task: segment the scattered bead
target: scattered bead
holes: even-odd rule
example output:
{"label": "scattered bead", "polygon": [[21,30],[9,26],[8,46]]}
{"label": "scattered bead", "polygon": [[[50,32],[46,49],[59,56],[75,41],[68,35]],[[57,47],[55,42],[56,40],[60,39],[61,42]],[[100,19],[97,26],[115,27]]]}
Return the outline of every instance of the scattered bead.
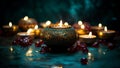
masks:
{"label": "scattered bead", "polygon": [[80,62],[81,60],[81,64],[85,65],[88,64],[88,59],[86,58],[81,58]]}

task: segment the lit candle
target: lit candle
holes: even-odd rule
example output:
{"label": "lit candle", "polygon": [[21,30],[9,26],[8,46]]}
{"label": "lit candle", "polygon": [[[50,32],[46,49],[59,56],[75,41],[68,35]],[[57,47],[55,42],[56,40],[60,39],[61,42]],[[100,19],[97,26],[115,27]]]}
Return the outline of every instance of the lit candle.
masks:
{"label": "lit candle", "polygon": [[87,32],[85,29],[85,28],[84,24],[82,24],[80,29],[75,29],[78,34],[81,35],[88,33]]}
{"label": "lit candle", "polygon": [[96,31],[100,30],[103,30],[104,28],[100,22],[98,25],[99,26],[92,26],[91,29],[94,30],[98,30]]}
{"label": "lit candle", "polygon": [[96,36],[91,34],[93,33],[91,32],[89,32],[88,36],[87,34],[85,35],[79,35],[80,40],[82,41],[80,42],[92,43],[95,41]]}
{"label": "lit candle", "polygon": [[34,28],[35,26],[36,24],[37,26],[37,21],[33,18],[28,18],[30,17],[26,16],[25,17],[20,19],[19,22],[19,26],[22,31],[26,31],[30,28]]}
{"label": "lit candle", "polygon": [[40,35],[41,29],[37,27],[39,26],[37,24],[34,29],[34,32],[36,37],[40,37]]}
{"label": "lit candle", "polygon": [[18,30],[18,26],[17,25],[13,25],[12,22],[9,22],[9,25],[4,25],[3,27],[3,31],[5,34],[12,35],[16,34]]}
{"label": "lit candle", "polygon": [[97,35],[97,32],[102,31],[104,28],[100,22],[98,25],[99,26],[92,26],[91,29],[93,33],[93,34]]}
{"label": "lit candle", "polygon": [[49,27],[51,25],[51,21],[47,20],[49,21],[44,22],[46,23],[41,23],[41,26],[44,28]]}
{"label": "lit candle", "polygon": [[63,23],[61,19],[60,22],[56,24],[51,25],[51,28],[70,28],[71,27],[66,21],[63,25]]}
{"label": "lit candle", "polygon": [[22,36],[20,37],[29,36],[33,37],[34,35],[35,34],[31,32],[33,32],[33,29],[28,29],[28,31],[26,32],[21,32],[17,33],[17,36]]}
{"label": "lit candle", "polygon": [[103,31],[98,32],[98,37],[101,38],[105,39],[110,38],[112,38],[114,36],[115,32],[115,30],[109,30],[108,31],[107,26],[105,26]]}

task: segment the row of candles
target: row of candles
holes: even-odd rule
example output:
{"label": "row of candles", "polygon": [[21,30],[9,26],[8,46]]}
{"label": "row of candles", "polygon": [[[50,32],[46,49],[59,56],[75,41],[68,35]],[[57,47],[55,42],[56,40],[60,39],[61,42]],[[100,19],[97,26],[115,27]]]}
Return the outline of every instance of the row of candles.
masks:
{"label": "row of candles", "polygon": [[[96,38],[96,37],[101,38],[108,38],[112,36],[115,32],[115,30],[107,30],[107,26],[102,26],[101,22],[100,24],[99,22],[98,26],[93,26],[91,27],[91,31],[87,31],[85,30],[85,26],[83,22],[82,21],[78,21],[77,25],[81,27],[79,29],[75,29],[77,34],[79,34],[79,38],[83,40],[85,39],[86,42],[89,42]],[[55,24],[52,24],[51,21],[48,21],[44,23],[41,23],[41,26],[44,28],[48,27],[53,28],[61,29],[62,28],[63,29],[73,27],[70,25],[66,22],[65,21],[64,25],[61,19],[60,22]],[[28,32],[20,32],[16,34],[19,36],[35,36],[39,37],[41,32],[42,28],[39,28],[38,25],[37,26],[36,24],[34,28],[30,28],[26,31]],[[17,32],[19,27],[16,25],[12,25],[12,22],[9,22],[9,25],[5,25],[4,24],[3,29],[11,32]],[[26,16],[22,19],[27,20],[29,19],[28,16]]]}

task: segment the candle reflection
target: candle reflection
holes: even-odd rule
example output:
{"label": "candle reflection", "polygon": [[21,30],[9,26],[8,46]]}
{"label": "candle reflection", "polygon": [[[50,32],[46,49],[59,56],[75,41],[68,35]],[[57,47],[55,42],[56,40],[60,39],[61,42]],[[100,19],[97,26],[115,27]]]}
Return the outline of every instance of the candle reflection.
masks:
{"label": "candle reflection", "polygon": [[12,53],[13,51],[13,47],[11,45],[10,50]]}
{"label": "candle reflection", "polygon": [[31,48],[30,47],[26,53],[26,56],[33,56],[32,51],[33,53],[33,49]]}
{"label": "candle reflection", "polygon": [[94,59],[94,55],[93,57],[92,53],[88,52],[88,59],[93,61]]}
{"label": "candle reflection", "polygon": [[50,68],[63,68],[63,66],[59,65],[61,66],[53,66]]}

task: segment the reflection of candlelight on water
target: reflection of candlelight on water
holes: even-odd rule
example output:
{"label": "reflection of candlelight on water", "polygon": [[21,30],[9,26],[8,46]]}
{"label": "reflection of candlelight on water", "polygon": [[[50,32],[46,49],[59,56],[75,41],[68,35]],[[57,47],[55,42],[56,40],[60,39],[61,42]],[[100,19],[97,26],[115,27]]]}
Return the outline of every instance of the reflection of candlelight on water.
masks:
{"label": "reflection of candlelight on water", "polygon": [[12,53],[13,51],[13,49],[11,45],[10,50]]}
{"label": "reflection of candlelight on water", "polygon": [[61,65],[59,66],[53,66],[50,68],[63,68],[63,66]]}
{"label": "reflection of candlelight on water", "polygon": [[33,53],[33,49],[31,48],[30,47],[26,53],[26,56],[33,56],[32,51]]}
{"label": "reflection of candlelight on water", "polygon": [[88,52],[88,59],[93,61],[94,59],[94,55],[93,57],[92,53]]}

